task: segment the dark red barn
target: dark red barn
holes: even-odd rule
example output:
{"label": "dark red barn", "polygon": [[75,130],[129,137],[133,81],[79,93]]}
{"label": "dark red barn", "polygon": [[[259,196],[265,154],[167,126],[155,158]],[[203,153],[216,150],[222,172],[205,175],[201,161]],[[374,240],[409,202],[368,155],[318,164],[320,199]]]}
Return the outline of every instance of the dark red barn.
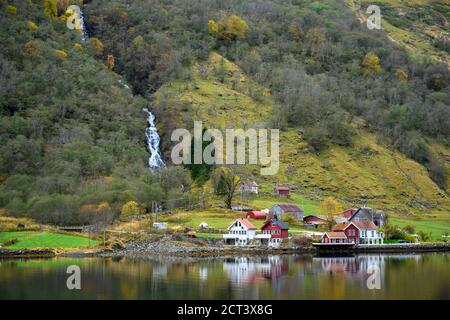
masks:
{"label": "dark red barn", "polygon": [[286,186],[277,186],[274,188],[274,192],[275,196],[282,197],[284,197],[289,198],[290,194],[290,188]]}

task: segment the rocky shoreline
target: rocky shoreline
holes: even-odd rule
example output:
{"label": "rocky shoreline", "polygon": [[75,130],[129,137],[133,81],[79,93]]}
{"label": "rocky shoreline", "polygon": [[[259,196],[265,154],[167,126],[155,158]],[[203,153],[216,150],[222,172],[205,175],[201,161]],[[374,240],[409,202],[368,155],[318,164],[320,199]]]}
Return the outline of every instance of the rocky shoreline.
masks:
{"label": "rocky shoreline", "polygon": [[35,257],[52,257],[57,255],[57,251],[52,249],[0,249],[0,258],[8,258],[21,257],[25,258],[30,257],[30,258]]}
{"label": "rocky shoreline", "polygon": [[224,245],[222,239],[203,239],[199,242],[198,239],[190,239],[187,241],[174,241],[170,236],[166,236],[156,241],[152,240],[136,241],[131,241],[126,244],[124,248],[118,249],[103,253],[102,256],[121,256],[119,255],[134,256],[159,255],[164,256],[189,256],[194,257],[217,256],[242,255],[287,254],[298,253],[311,253],[315,252],[315,248],[307,247],[289,246],[277,248],[272,248],[256,246],[237,247]]}
{"label": "rocky shoreline", "polygon": [[277,248],[272,248],[256,246],[234,247],[236,246],[225,246],[220,239],[182,239],[182,241],[177,240],[169,236],[163,236],[157,239],[139,240],[130,241],[118,248],[106,249],[101,248],[97,249],[63,250],[49,249],[26,249],[20,250],[0,249],[0,258],[19,257],[51,257],[55,256],[72,257],[103,257],[126,256],[134,257],[153,256],[203,257],[213,257],[247,255],[288,254],[306,254],[323,253],[327,254],[340,253],[371,253],[375,254],[380,253],[406,253],[429,252],[450,252],[450,244],[418,244],[402,245],[396,244],[360,246],[343,250],[318,250],[314,247],[290,246],[284,246]]}

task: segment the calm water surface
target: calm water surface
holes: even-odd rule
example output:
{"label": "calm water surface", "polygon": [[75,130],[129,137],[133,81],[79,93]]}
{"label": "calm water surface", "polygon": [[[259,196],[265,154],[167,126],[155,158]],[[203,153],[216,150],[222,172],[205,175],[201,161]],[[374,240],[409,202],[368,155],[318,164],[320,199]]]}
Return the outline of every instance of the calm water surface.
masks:
{"label": "calm water surface", "polygon": [[[0,260],[0,299],[450,299],[450,253],[445,253],[413,255],[361,255],[334,257],[321,257],[306,255],[291,255],[260,257],[242,257],[201,259],[183,258],[65,258],[17,260]],[[66,281],[69,275],[66,271],[69,265],[78,265],[81,270],[81,290],[67,290]],[[367,282],[373,286],[379,285],[380,289],[369,289]]]}

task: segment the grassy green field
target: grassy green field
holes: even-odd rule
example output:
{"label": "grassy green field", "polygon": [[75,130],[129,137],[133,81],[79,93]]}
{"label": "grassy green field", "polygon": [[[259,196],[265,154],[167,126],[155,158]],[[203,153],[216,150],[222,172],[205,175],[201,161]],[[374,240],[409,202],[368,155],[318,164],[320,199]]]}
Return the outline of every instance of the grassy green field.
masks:
{"label": "grassy green field", "polygon": [[450,235],[450,221],[446,220],[427,220],[409,219],[398,217],[389,217],[390,223],[398,226],[403,227],[407,225],[411,225],[415,227],[415,232],[422,231],[430,233],[433,240],[442,240],[442,235],[446,232]]}
{"label": "grassy green field", "polygon": [[320,205],[319,201],[310,200],[301,195],[297,194],[291,194],[290,198],[288,199],[272,197],[264,198],[258,198],[253,200],[248,204],[253,207],[259,210],[266,209],[264,208],[270,209],[273,205],[283,203],[290,204],[294,204],[302,208],[303,208],[305,216],[308,215],[319,215],[319,205]]}
{"label": "grassy green field", "polygon": [[0,244],[17,238],[18,242],[6,247],[12,249],[22,249],[26,248],[30,249],[37,248],[74,248],[94,246],[98,245],[98,241],[79,236],[64,234],[45,232],[22,231],[24,232],[0,232]]}
{"label": "grassy green field", "polygon": [[[163,218],[160,220],[166,221],[170,227],[179,226],[187,227],[198,228],[202,222],[206,222],[210,228],[223,229],[227,229],[232,222],[237,218],[246,216],[242,213],[238,213],[230,211],[227,211],[223,213],[218,213],[214,211],[209,212],[207,211],[193,211],[191,212],[183,212],[177,213],[167,218]],[[260,228],[264,222],[264,220],[256,220],[250,219],[253,224],[258,228]]]}

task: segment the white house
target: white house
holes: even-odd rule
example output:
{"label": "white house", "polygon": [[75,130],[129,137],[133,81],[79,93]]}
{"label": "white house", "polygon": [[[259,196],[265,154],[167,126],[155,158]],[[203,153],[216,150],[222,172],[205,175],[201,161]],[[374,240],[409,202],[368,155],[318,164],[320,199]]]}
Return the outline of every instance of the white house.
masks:
{"label": "white house", "polygon": [[333,229],[333,232],[327,232],[322,238],[322,242],[329,243],[333,243],[352,242],[356,244],[383,244],[383,233],[378,231],[376,225],[371,221],[357,221],[355,222],[345,222],[336,224]]}
{"label": "white house", "polygon": [[167,229],[167,223],[163,222],[154,222],[153,224],[153,228],[160,230],[164,230]]}
{"label": "white house", "polygon": [[240,184],[239,183],[238,190],[240,192],[245,192],[249,193],[258,194],[258,184],[254,181],[247,181],[249,182],[244,182]]}
{"label": "white house", "polygon": [[256,239],[260,241],[264,239],[270,239],[271,235],[269,234],[257,234],[256,232],[257,228],[248,220],[244,218],[237,218],[228,228],[228,233],[223,235],[226,244],[229,244],[238,246],[242,246],[250,244]]}
{"label": "white house", "polygon": [[354,224],[358,227],[359,231],[359,244],[383,244],[383,240],[384,234],[381,232],[379,232],[377,226],[371,221],[353,221],[353,225]]}

